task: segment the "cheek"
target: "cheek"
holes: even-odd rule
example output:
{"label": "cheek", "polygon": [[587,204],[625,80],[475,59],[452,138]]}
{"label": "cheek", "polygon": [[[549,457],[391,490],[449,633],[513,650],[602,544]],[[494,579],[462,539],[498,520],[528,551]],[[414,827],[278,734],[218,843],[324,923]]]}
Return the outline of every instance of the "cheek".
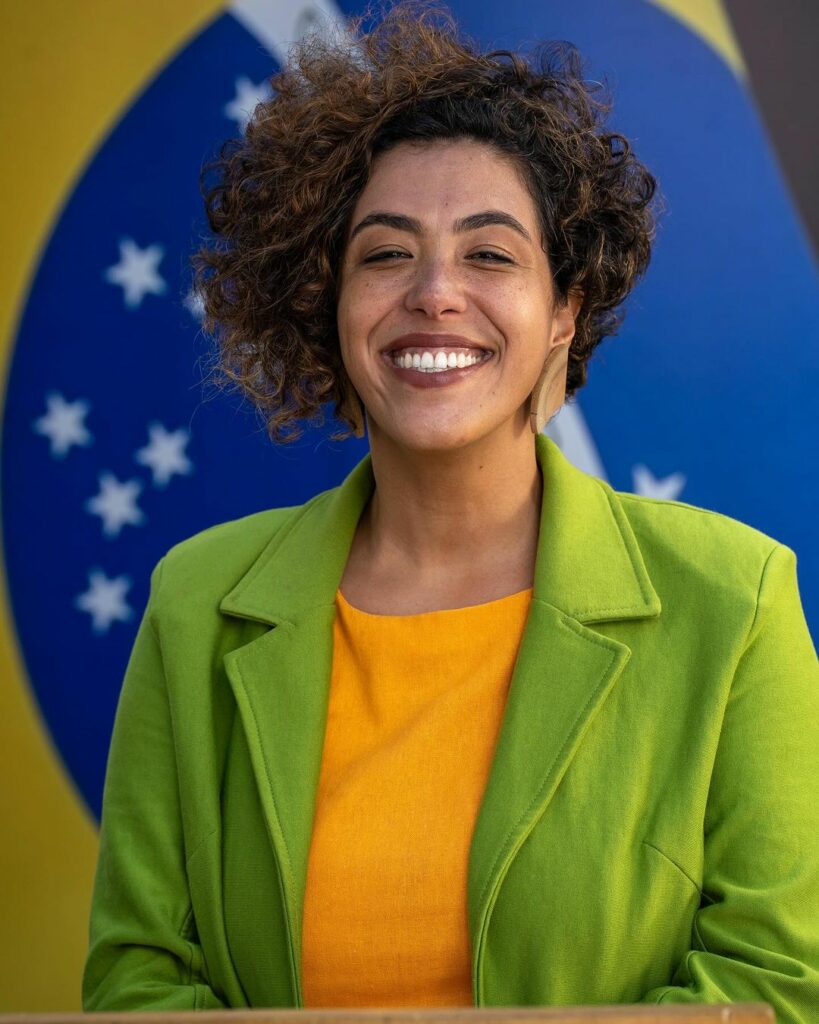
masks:
{"label": "cheek", "polygon": [[512,283],[500,280],[495,288],[491,281],[481,290],[479,300],[483,306],[500,324],[505,325],[510,333],[519,336],[535,337],[548,335],[550,319],[549,308],[540,289],[527,283],[517,282]]}
{"label": "cheek", "polygon": [[349,352],[351,341],[355,336],[357,329],[355,321],[355,313],[360,307],[350,294],[349,286],[340,296],[336,311],[336,323],[342,357],[346,363]]}
{"label": "cheek", "polygon": [[372,314],[377,296],[374,290],[368,282],[362,282],[352,279],[341,292],[337,306],[337,320],[340,333],[344,332],[349,336],[353,336],[367,330],[367,323],[373,319]]}
{"label": "cheek", "polygon": [[516,319],[520,337],[524,343],[526,355],[529,359],[537,361],[541,355],[545,359],[552,335],[554,326],[550,308],[544,302],[541,296],[528,293],[521,296]]}
{"label": "cheek", "polygon": [[518,299],[506,297],[504,303],[495,309],[494,318],[509,347],[509,355],[516,360],[525,359],[525,354],[532,351],[541,338],[548,336],[548,326],[534,307],[530,297],[523,293]]}
{"label": "cheek", "polygon": [[368,346],[375,343],[384,332],[383,322],[395,307],[395,297],[389,290],[377,282],[369,281],[357,281],[353,279],[345,287],[339,297],[336,318],[342,356],[346,363],[347,359],[360,360],[366,356]]}
{"label": "cheek", "polygon": [[362,362],[367,345],[368,331],[367,325],[362,321],[362,303],[359,298],[348,294],[339,301],[337,309],[337,327],[341,360],[346,372],[354,382],[360,377],[357,368]]}

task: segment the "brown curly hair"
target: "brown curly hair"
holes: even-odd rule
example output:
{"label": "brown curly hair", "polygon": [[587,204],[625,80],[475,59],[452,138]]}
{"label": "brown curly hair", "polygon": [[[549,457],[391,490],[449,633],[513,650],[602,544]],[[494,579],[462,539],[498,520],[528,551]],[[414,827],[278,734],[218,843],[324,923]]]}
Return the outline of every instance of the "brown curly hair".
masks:
{"label": "brown curly hair", "polygon": [[[237,386],[265,418],[272,441],[288,442],[301,436],[301,419],[321,426],[328,401],[339,421],[353,427],[347,404],[352,388],[341,360],[336,318],[338,275],[349,219],[376,157],[398,142],[464,138],[480,139],[515,160],[537,209],[558,303],[565,306],[571,288],[583,296],[570,349],[566,394],[569,399],[586,383],[589,358],[604,336],[615,333],[623,318],[618,308],[648,265],[656,221],[652,201],[658,185],[623,136],[602,126],[613,104],[601,83],[584,81],[581,56],[569,42],[541,42],[531,63],[507,49],[481,53],[474,40],[461,36],[451,14],[438,0],[401,0],[384,10],[368,32],[361,31],[373,8],[349,22],[347,37],[310,34],[292,48],[287,65],[270,79],[273,97],[257,106],[242,139],[229,139],[201,172],[200,185],[213,237],[193,255],[194,287],[204,303],[203,329],[217,340],[216,381]],[[349,428],[332,434],[333,440],[351,436]]]}

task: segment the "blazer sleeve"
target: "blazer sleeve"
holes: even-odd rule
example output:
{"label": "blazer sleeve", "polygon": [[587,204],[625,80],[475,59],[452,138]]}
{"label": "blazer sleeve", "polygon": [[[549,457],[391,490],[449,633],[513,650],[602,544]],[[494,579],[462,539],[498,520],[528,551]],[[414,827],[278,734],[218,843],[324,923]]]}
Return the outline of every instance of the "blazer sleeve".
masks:
{"label": "blazer sleeve", "polygon": [[91,909],[88,951],[82,979],[83,1010],[187,1010],[226,1007],[208,983],[195,927],[186,870],[174,743],[160,647],[152,620],[154,599],[163,561],[152,572],[150,597],[130,656],[116,711],[105,778],[98,855]]}
{"label": "blazer sleeve", "polygon": [[819,665],[798,592],[795,553],[780,543],[772,551],[762,572],[755,617],[733,677],[712,773],[704,823],[704,870],[700,904],[693,923],[691,947],[678,965],[669,985],[647,991],[640,1002],[665,1004],[764,1001],[774,1008],[778,1024],[815,1024],[819,998]]}

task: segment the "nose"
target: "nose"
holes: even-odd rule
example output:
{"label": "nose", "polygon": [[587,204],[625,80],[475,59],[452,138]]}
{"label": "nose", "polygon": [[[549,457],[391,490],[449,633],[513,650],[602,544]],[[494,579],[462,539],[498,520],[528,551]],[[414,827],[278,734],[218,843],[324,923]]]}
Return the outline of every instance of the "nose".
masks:
{"label": "nose", "polygon": [[416,271],[413,275],[405,296],[405,305],[408,311],[413,312],[421,311],[430,317],[437,317],[446,312],[462,312],[468,307],[464,287],[456,268],[442,258],[425,260],[418,257],[416,261]]}

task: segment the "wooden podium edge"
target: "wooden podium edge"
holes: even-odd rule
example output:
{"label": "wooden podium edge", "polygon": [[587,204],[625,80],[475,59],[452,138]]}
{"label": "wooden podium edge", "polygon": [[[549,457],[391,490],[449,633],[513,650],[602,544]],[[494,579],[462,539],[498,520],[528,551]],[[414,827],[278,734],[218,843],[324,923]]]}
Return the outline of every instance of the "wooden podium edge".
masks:
{"label": "wooden podium edge", "polygon": [[142,1024],[156,1024],[159,1019],[174,1024],[511,1024],[653,1024],[777,1024],[774,1012],[770,1004],[754,1002],[725,1004],[540,1007],[502,1007],[418,1009],[249,1009],[189,1011],[97,1011],[82,1013],[42,1013],[0,1014],[0,1024]]}

